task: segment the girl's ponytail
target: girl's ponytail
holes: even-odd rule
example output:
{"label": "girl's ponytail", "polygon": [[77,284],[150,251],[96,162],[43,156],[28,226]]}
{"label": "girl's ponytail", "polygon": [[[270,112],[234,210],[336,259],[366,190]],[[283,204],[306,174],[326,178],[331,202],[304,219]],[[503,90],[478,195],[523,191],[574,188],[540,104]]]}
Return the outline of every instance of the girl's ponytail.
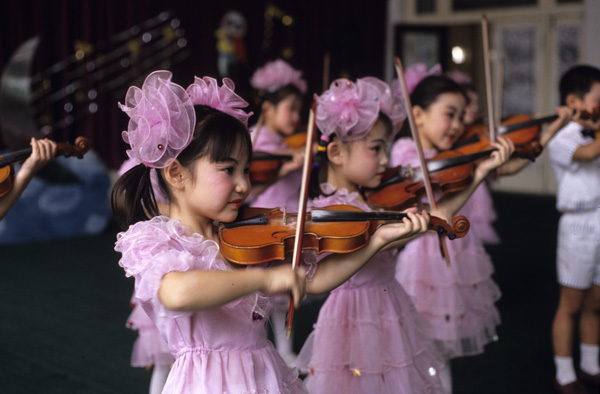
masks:
{"label": "girl's ponytail", "polygon": [[150,176],[151,169],[141,164],[139,164],[128,171],[117,180],[111,191],[111,207],[116,220],[122,228],[126,228],[130,225],[142,220],[146,220],[159,214]]}

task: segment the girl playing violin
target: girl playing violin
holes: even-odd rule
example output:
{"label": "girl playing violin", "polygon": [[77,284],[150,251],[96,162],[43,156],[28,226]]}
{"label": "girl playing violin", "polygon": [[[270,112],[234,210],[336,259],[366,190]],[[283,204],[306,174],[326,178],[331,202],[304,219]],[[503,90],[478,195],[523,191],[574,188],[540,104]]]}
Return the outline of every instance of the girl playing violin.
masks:
{"label": "girl playing violin", "polygon": [[[131,227],[118,235],[115,249],[123,254],[120,263],[128,276],[135,276],[135,297],[155,323],[176,359],[165,384],[164,393],[238,392],[270,392],[307,393],[304,383],[288,367],[267,338],[266,321],[273,308],[273,294],[292,294],[297,306],[305,293],[324,293],[341,284],[362,267],[371,256],[390,242],[425,231],[428,224],[428,215],[411,214],[403,222],[381,226],[363,248],[345,255],[333,254],[325,258],[305,285],[305,268],[292,269],[290,264],[246,268],[226,261],[221,257],[215,223],[234,221],[250,190],[248,170],[251,153],[251,141],[246,124],[249,115],[242,110],[248,104],[233,92],[233,82],[226,78],[221,86],[211,77],[197,78],[186,90],[171,81],[171,72],[157,71],[148,76],[141,88],[131,87],[121,108],[131,117],[124,139],[131,147],[127,154],[140,163],[117,180],[112,193],[113,209],[122,223]],[[151,168],[156,171],[158,183],[168,202],[164,215],[159,215],[150,179]],[[314,262],[307,258],[305,263],[314,269]]]}
{"label": "girl playing violin", "polygon": [[[250,205],[256,207],[284,207],[292,212],[297,212],[303,163],[303,149],[292,149],[286,142],[286,137],[290,136],[298,129],[303,96],[306,91],[306,81],[301,77],[301,72],[293,68],[283,60],[279,59],[268,63],[254,72],[250,84],[258,91],[261,102],[261,113],[258,124],[251,128],[253,139],[253,152],[279,154],[286,153],[291,154],[291,160],[283,162],[277,173],[276,177],[267,181],[253,184]],[[285,325],[288,308],[288,298],[284,296],[277,297],[271,317],[274,342],[278,351],[291,367],[294,363],[296,355],[293,349],[293,338],[287,338],[287,331]]]}
{"label": "girl playing violin", "polygon": [[[427,333],[427,323],[416,311],[409,297],[394,277],[397,242],[370,258],[369,263],[347,281],[331,292],[320,311],[317,323],[298,356],[297,366],[310,372],[305,381],[310,392],[318,393],[442,393],[442,388],[438,373],[443,363]],[[343,78],[334,81],[328,90],[317,98],[316,123],[322,133],[318,155],[321,160],[320,169],[311,175],[313,207],[321,207],[333,204],[349,204],[366,211],[371,211],[361,193],[361,187],[373,188],[380,184],[382,175],[388,164],[387,147],[405,117],[398,96],[392,96],[390,86],[376,78],[368,77],[352,82]],[[320,263],[315,275],[319,275]]]}
{"label": "girl playing violin", "polygon": [[283,60],[279,59],[268,63],[256,70],[251,79],[251,84],[259,93],[260,107],[261,113],[257,124],[251,129],[254,152],[277,154],[289,154],[292,158],[283,162],[275,178],[259,183],[255,183],[252,188],[251,205],[259,207],[287,207],[294,211],[298,209],[299,186],[301,178],[303,159],[303,149],[292,149],[285,140],[294,134],[298,129],[303,96],[307,87],[300,71],[293,68]]}
{"label": "girl playing violin", "polygon": [[[32,138],[30,144],[32,148],[32,153],[23,163],[20,169],[14,177],[12,187],[8,192],[0,197],[0,220],[2,220],[9,210],[17,201],[29,183],[37,172],[56,156],[57,151],[57,147],[56,143],[47,139],[36,140]],[[13,176],[11,173],[7,176]]]}
{"label": "girl playing violin", "polygon": [[[492,264],[476,231],[471,231],[466,237],[447,243],[450,265],[446,263],[441,253],[438,238],[429,233],[408,244],[397,258],[396,278],[415,301],[416,308],[433,326],[433,337],[442,348],[447,362],[442,378],[446,391],[451,391],[451,378],[448,362],[451,358],[482,353],[484,345],[495,338],[495,328],[500,322],[499,314],[493,303],[500,297],[500,291],[491,278],[493,270]],[[428,76],[416,85],[410,96],[414,118],[426,159],[430,159],[437,154],[450,149],[464,129],[463,116],[468,99],[463,89],[450,78],[443,76]],[[478,209],[478,186],[485,180],[489,173],[508,161],[515,147],[509,140],[500,139],[491,145],[497,150],[476,165],[472,182],[463,190],[440,197],[436,204],[440,217],[450,217],[460,210],[462,214],[468,217]],[[419,166],[415,144],[411,138],[405,137],[397,140],[392,148],[391,157],[391,166]]]}

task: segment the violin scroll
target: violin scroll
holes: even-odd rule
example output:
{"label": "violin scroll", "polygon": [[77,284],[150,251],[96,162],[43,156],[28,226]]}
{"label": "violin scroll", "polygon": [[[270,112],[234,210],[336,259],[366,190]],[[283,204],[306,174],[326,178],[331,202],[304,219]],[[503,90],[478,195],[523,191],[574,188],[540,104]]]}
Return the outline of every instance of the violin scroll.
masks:
{"label": "violin scroll", "polygon": [[75,140],[74,146],[68,143],[62,142],[57,143],[57,156],[61,155],[68,158],[68,157],[75,156],[80,159],[84,157],[82,156],[89,151],[90,145],[89,141],[86,137],[80,136]]}

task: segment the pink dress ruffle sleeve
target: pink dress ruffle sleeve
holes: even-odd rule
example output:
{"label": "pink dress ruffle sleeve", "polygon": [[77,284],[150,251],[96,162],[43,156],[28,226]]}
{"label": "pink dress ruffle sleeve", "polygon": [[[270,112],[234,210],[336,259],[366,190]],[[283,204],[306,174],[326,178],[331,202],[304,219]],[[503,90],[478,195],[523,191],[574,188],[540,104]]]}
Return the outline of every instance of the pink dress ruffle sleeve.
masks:
{"label": "pink dress ruffle sleeve", "polygon": [[232,269],[220,257],[218,244],[197,234],[190,235],[179,221],[160,216],[132,225],[127,231],[118,234],[115,250],[123,254],[118,264],[123,267],[127,276],[135,277],[135,290],[136,300],[156,325],[162,337],[166,341],[175,361],[166,382],[163,393],[307,393],[305,386],[294,371],[290,370],[267,338],[266,322],[273,305],[272,298],[259,292],[244,297],[220,307],[193,312],[179,312],[167,309],[159,300],[158,291],[163,276],[170,271],[209,270],[228,270]]}
{"label": "pink dress ruffle sleeve", "polygon": [[[255,207],[267,207],[271,208],[278,207],[285,207],[291,212],[297,212],[302,174],[302,169],[299,169],[278,180],[257,196],[251,196],[250,206]],[[258,133],[256,140],[254,142],[253,151],[257,152],[274,153],[278,153],[289,149],[282,136],[271,130],[263,126]],[[251,133],[257,133],[257,129],[253,129]]]}
{"label": "pink dress ruffle sleeve", "polygon": [[[495,304],[502,294],[492,278],[493,265],[483,246],[483,240],[479,235],[478,221],[472,219],[483,214],[482,209],[487,197],[481,197],[486,190],[485,185],[481,185],[458,213],[466,216],[471,223],[471,229],[465,237],[446,242],[451,264],[447,265],[440,252],[439,241],[436,234],[428,233],[407,244],[399,254],[396,270],[396,278],[411,296],[417,309],[433,326],[432,335],[442,347],[445,357],[452,358],[483,353],[485,345],[496,338],[496,326],[500,324],[500,316]],[[412,140],[404,138],[397,141],[392,150],[392,166],[404,165],[419,166],[415,146]],[[425,151],[426,158],[434,155],[435,151]]]}
{"label": "pink dress ruffle sleeve", "polygon": [[[297,366],[310,372],[305,381],[310,393],[443,393],[437,370],[444,364],[429,335],[429,324],[418,313],[403,288],[394,278],[396,251],[385,251],[377,254],[359,271],[346,282],[333,290],[321,309],[313,331],[308,338],[297,359]],[[321,207],[336,204],[350,204],[367,211],[369,207],[359,200],[357,193],[349,193],[344,189],[329,197],[322,197],[313,201],[313,207]]]}

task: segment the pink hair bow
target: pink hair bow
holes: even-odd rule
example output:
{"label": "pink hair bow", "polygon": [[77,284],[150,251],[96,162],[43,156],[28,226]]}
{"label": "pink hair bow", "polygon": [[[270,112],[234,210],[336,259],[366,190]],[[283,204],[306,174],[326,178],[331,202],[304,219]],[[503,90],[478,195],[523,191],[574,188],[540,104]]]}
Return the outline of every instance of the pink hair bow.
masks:
{"label": "pink hair bow", "polygon": [[209,77],[202,77],[204,78],[195,77],[194,82],[186,90],[194,105],[205,105],[211,107],[227,114],[237,119],[247,126],[249,118],[253,112],[247,113],[240,108],[246,108],[249,104],[234,92],[235,86],[234,82],[228,78],[222,78],[223,85],[219,87],[216,79]]}
{"label": "pink hair bow", "polygon": [[[406,68],[405,72],[405,76],[406,88],[410,95],[414,89],[419,83],[420,81],[429,76],[434,75],[442,75],[441,65],[437,64],[428,70],[426,64],[422,63],[416,63]],[[396,78],[392,83],[392,88],[394,92],[401,92],[400,84]]]}
{"label": "pink hair bow", "polygon": [[267,62],[264,66],[255,71],[250,81],[252,87],[258,90],[264,90],[272,93],[289,84],[296,86],[303,94],[306,92],[307,87],[307,83],[302,77],[302,72],[293,68],[286,62],[280,59],[271,62]]}
{"label": "pink hair bow", "polygon": [[169,165],[184,148],[188,146],[192,139],[196,120],[193,104],[185,90],[178,84],[171,82],[172,72],[162,70],[153,72],[145,79],[141,89],[133,86],[128,89],[124,104],[118,103],[120,109],[124,111],[130,118],[127,131],[122,131],[122,138],[130,145],[131,149],[127,151],[128,156],[137,163],[143,163],[146,167],[157,168],[163,168]]}

